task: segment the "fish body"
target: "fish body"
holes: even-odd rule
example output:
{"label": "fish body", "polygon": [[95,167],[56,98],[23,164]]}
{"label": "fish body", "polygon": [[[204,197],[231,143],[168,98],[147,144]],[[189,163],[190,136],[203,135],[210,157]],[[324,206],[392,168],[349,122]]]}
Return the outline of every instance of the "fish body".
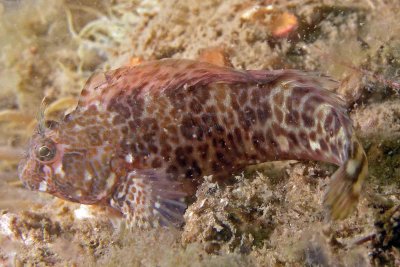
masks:
{"label": "fish body", "polygon": [[108,205],[123,213],[132,224],[143,226],[159,224],[180,224],[185,207],[184,197],[193,195],[203,176],[212,175],[219,181],[251,164],[279,160],[312,160],[328,162],[338,165],[339,169],[335,172],[325,198],[325,204],[333,218],[345,218],[351,211],[357,202],[368,167],[366,156],[353,131],[352,124],[341,98],[326,89],[337,85],[332,79],[294,70],[237,70],[189,60],[167,59],[95,74],[89,79],[82,91],[77,108],[58,122],[47,123],[47,127],[40,127],[36,135],[32,137],[27,158],[20,163],[20,177],[26,186],[33,190],[43,191],[68,200],[85,204]]}

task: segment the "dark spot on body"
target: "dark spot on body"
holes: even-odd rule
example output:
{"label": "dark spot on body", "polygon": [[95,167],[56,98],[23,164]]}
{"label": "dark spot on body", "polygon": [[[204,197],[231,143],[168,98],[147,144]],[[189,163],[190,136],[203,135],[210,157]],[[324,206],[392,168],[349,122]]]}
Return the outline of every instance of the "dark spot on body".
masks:
{"label": "dark spot on body", "polygon": [[144,101],[142,98],[138,97],[134,94],[129,94],[131,95],[126,96],[126,101],[131,111],[133,117],[136,118],[141,116],[144,109]]}
{"label": "dark spot on body", "polygon": [[338,133],[340,129],[341,125],[339,118],[339,117],[335,111],[333,110],[332,110],[327,117],[324,124],[324,128],[327,133],[332,137]]}
{"label": "dark spot on body", "polygon": [[146,132],[143,136],[143,141],[145,141],[147,143],[154,143],[156,137],[154,132]]}
{"label": "dark spot on body", "polygon": [[202,175],[202,171],[198,164],[196,160],[195,159],[192,163],[192,167],[193,173],[195,177],[200,177]]}
{"label": "dark spot on body", "polygon": [[265,137],[266,143],[268,147],[275,150],[275,151],[279,149],[279,146],[276,141],[274,137],[274,135],[270,128],[269,127],[266,131]]}
{"label": "dark spot on body", "polygon": [[182,123],[180,127],[181,132],[184,137],[189,140],[196,140],[201,141],[204,133],[199,120],[197,117],[194,117],[187,115],[182,119]]}
{"label": "dark spot on body", "polygon": [[221,166],[220,162],[214,161],[212,163],[212,168],[213,172],[218,172],[222,170],[222,166]]}
{"label": "dark spot on body", "polygon": [[143,122],[139,119],[134,119],[133,121],[129,121],[128,123],[129,127],[131,130],[135,131],[141,127],[142,123]]}
{"label": "dark spot on body", "polygon": [[154,118],[147,118],[143,119],[142,127],[145,132],[151,132],[155,135],[159,130],[159,126],[157,120]]}
{"label": "dark spot on body", "polygon": [[175,124],[171,124],[165,127],[165,128],[168,133],[170,137],[173,136],[174,136],[174,137],[178,135],[178,130],[176,125]]}
{"label": "dark spot on body", "polygon": [[241,93],[239,97],[239,101],[240,105],[244,106],[246,103],[248,99],[248,93],[247,91],[249,90],[241,90]]}
{"label": "dark spot on body", "polygon": [[265,103],[262,103],[260,108],[257,109],[257,116],[260,123],[264,124],[267,120],[267,119],[271,118],[272,112],[271,108],[268,102],[263,102]]}
{"label": "dark spot on body", "polygon": [[286,136],[286,132],[284,128],[281,127],[281,125],[275,122],[273,122],[271,126],[273,132],[275,136],[279,136],[281,135]]}
{"label": "dark spot on body", "polygon": [[187,155],[188,153],[188,155],[193,153],[193,146],[188,145],[184,147],[184,150]]}
{"label": "dark spot on body", "polygon": [[116,111],[117,105],[120,103],[118,103],[116,98],[111,98],[108,104],[107,109],[108,111],[112,112]]}
{"label": "dark spot on body", "polygon": [[81,157],[76,157],[76,155],[68,153],[66,153],[62,158],[62,170],[65,172],[69,172],[72,170],[74,170],[76,176],[80,177],[83,176],[83,168],[77,168],[80,166],[79,162],[77,162],[80,158]]}
{"label": "dark spot on body", "polygon": [[154,158],[151,164],[152,168],[160,168],[162,165],[162,161],[160,157],[155,157],[157,158]]}
{"label": "dark spot on body", "polygon": [[130,108],[124,105],[120,104],[117,109],[116,112],[126,119],[129,119],[131,117],[131,113]]}
{"label": "dark spot on body", "polygon": [[124,155],[128,154],[133,151],[134,151],[134,145],[129,142],[129,141],[125,139],[121,141],[120,144],[119,144],[122,151],[122,155]]}
{"label": "dark spot on body", "polygon": [[299,125],[299,114],[298,112],[294,110],[294,111],[287,113],[286,113],[285,117],[285,121],[287,125],[295,126]]}
{"label": "dark spot on body", "polygon": [[202,106],[200,102],[199,102],[195,99],[191,101],[190,106],[189,106],[192,112],[196,114],[200,113],[202,110]]}
{"label": "dark spot on body", "polygon": [[225,129],[222,125],[218,124],[217,124],[215,125],[214,126],[214,130],[217,134],[222,135],[225,133]]}
{"label": "dark spot on body", "polygon": [[243,140],[242,136],[241,131],[239,128],[235,127],[234,132],[234,133],[236,140],[239,144],[243,144]]}
{"label": "dark spot on body", "polygon": [[205,144],[203,144],[199,146],[198,145],[198,150],[200,154],[200,157],[203,159],[207,159],[208,155],[209,146],[206,142]]}
{"label": "dark spot on body", "polygon": [[309,139],[309,137],[306,132],[302,131],[300,131],[298,135],[300,143],[307,149],[311,149]]}
{"label": "dark spot on body", "polygon": [[233,109],[233,110],[238,111],[239,111],[241,106],[239,104],[236,98],[237,97],[236,94],[231,94],[231,105]]}
{"label": "dark spot on body", "polygon": [[305,103],[304,102],[303,112],[304,112],[309,115],[313,114],[315,111],[315,110],[320,104],[326,102],[319,96],[314,95],[314,96],[309,97]]}
{"label": "dark spot on body", "polygon": [[129,129],[129,127],[128,126],[124,126],[121,128],[121,132],[124,136],[128,135]]}
{"label": "dark spot on body", "polygon": [[312,128],[314,125],[314,118],[313,118],[309,116],[304,113],[302,113],[301,118],[302,116],[303,125],[307,128]]}
{"label": "dark spot on body", "polygon": [[218,147],[222,149],[227,150],[227,146],[226,141],[224,138],[219,138],[218,141]]}
{"label": "dark spot on body", "polygon": [[230,161],[226,158],[226,156],[223,152],[217,151],[216,154],[216,158],[220,163],[221,167],[222,166],[230,165]]}
{"label": "dark spot on body", "polygon": [[188,158],[183,147],[177,147],[175,151],[175,157],[178,164],[182,167],[183,167],[187,166],[188,162]]}
{"label": "dark spot on body", "polygon": [[134,149],[136,153],[134,154],[138,154],[140,155],[144,158],[148,156],[149,156],[150,153],[149,152],[146,145],[142,142],[137,142],[136,144],[135,142],[135,147]]}
{"label": "dark spot on body", "polygon": [[250,100],[252,105],[257,106],[258,106],[261,100],[261,89],[257,87],[253,87],[255,88],[251,88],[251,100]]}
{"label": "dark spot on body", "polygon": [[319,141],[320,146],[322,150],[322,151],[326,152],[330,151],[329,150],[328,146],[325,140],[321,139]]}
{"label": "dark spot on body", "polygon": [[171,157],[170,155],[172,150],[172,147],[168,144],[166,143],[161,145],[161,151],[160,153],[164,160],[169,161]]}
{"label": "dark spot on body", "polygon": [[317,132],[314,131],[310,132],[309,136],[310,140],[315,142],[317,138],[316,133]]}
{"label": "dark spot on body", "polygon": [[211,128],[215,125],[218,124],[218,120],[215,114],[216,113],[204,113],[203,115],[202,113],[201,119],[205,125],[209,128]]}
{"label": "dark spot on body", "polygon": [[173,165],[171,165],[166,169],[166,173],[174,175],[177,175],[178,174],[178,170],[177,166]]}
{"label": "dark spot on body", "polygon": [[158,152],[158,147],[152,143],[151,143],[149,144],[148,145],[148,151],[149,151],[154,154],[157,154]]}
{"label": "dark spot on body", "polygon": [[113,119],[112,124],[115,126],[126,123],[126,120],[120,115],[116,115]]}
{"label": "dark spot on body", "polygon": [[247,107],[243,110],[245,111],[239,111],[238,113],[239,117],[239,121],[242,127],[246,129],[249,129],[251,126],[252,125],[256,123],[256,115],[253,109],[249,107]]}
{"label": "dark spot on body", "polygon": [[329,113],[325,119],[324,126],[324,130],[327,132],[325,133],[329,133],[331,132],[333,119],[334,119],[333,116],[332,112],[329,112]]}
{"label": "dark spot on body", "polygon": [[234,139],[234,135],[232,133],[228,133],[227,136],[227,140],[228,146],[232,149],[232,153],[235,153],[233,154],[239,157],[241,154],[241,152],[240,152],[238,147]]}
{"label": "dark spot on body", "polygon": [[216,107],[214,105],[210,105],[206,107],[205,111],[210,114],[214,114],[218,112],[216,112]]}
{"label": "dark spot on body", "polygon": [[264,143],[265,143],[265,139],[264,135],[260,132],[255,132],[252,137],[252,142],[255,149],[260,152],[265,152]]}
{"label": "dark spot on body", "polygon": [[232,144],[236,143],[234,142],[234,138],[232,133],[228,133],[227,136],[228,141]]}

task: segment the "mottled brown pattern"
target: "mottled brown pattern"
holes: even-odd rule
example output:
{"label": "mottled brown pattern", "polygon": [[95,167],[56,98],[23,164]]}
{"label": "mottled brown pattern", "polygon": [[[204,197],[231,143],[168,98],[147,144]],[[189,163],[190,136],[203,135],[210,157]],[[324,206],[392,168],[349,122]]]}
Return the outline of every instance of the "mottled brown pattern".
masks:
{"label": "mottled brown pattern", "polygon": [[[297,159],[320,160],[344,166],[355,184],[359,174],[364,172],[366,160],[362,159],[362,149],[352,132],[351,123],[339,99],[331,93],[321,88],[314,78],[298,71],[240,71],[192,61],[178,60],[165,60],[152,62],[95,75],[90,79],[83,90],[77,109],[56,126],[34,137],[30,161],[22,167],[21,179],[31,188],[49,192],[57,196],[83,203],[109,205],[125,214],[132,221],[140,225],[154,217],[167,221],[180,222],[182,210],[182,192],[192,194],[205,175],[212,175],[219,180],[241,170],[247,165],[273,160]],[[56,154],[48,162],[40,162],[35,157],[38,143],[43,144],[43,140],[50,140],[56,144]],[[358,159],[346,166],[345,162],[350,158]],[[43,166],[51,170],[45,172]],[[331,198],[327,203],[334,203]]]}

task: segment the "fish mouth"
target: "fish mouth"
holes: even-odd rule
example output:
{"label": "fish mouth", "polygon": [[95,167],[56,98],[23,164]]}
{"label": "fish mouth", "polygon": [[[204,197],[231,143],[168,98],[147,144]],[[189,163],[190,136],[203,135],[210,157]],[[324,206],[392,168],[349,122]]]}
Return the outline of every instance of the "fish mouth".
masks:
{"label": "fish mouth", "polygon": [[27,159],[24,159],[20,161],[18,167],[18,172],[19,180],[23,183],[24,187],[25,187],[31,190],[34,190],[34,186],[33,185],[30,181],[32,176],[32,172],[30,171],[29,162]]}
{"label": "fish mouth", "polygon": [[40,164],[34,160],[24,159],[22,160],[21,160],[18,166],[18,171],[20,180],[24,186],[26,188],[33,191],[37,191],[48,192],[47,184],[45,179],[44,178],[45,175],[40,175],[40,170],[39,172]]}

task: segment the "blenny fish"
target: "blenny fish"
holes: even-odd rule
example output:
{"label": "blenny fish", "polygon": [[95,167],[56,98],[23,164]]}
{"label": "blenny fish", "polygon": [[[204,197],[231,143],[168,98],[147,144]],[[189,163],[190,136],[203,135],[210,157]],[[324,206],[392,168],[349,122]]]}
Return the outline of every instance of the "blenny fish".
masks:
{"label": "blenny fish", "polygon": [[328,89],[338,85],[330,78],[311,73],[292,70],[238,70],[190,60],[165,59],[95,74],[88,80],[81,93],[76,109],[58,121],[44,121],[39,123],[38,130],[31,139],[27,156],[19,165],[20,179],[30,189],[49,193],[63,199],[84,204],[106,205],[122,213],[131,225],[145,226],[164,225],[181,225],[186,205],[185,199],[193,195],[204,176],[212,175],[216,181],[221,181],[249,165],[263,162],[281,160],[312,160],[332,163],[340,166],[333,175],[324,200],[330,218],[341,219],[349,215],[358,201],[363,181],[367,175],[368,165],[365,153],[354,133],[350,119],[342,99]]}

